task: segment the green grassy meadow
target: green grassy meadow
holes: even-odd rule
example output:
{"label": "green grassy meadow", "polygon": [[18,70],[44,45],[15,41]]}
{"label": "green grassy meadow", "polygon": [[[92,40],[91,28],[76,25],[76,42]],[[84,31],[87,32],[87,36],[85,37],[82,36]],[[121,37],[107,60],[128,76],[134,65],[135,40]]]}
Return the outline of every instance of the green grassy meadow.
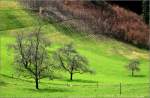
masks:
{"label": "green grassy meadow", "polygon": [[[14,0],[0,0],[0,59],[0,97],[12,97],[10,96],[19,97],[23,96],[26,97],[42,97],[46,96],[51,97],[59,97],[59,96],[63,97],[70,96],[70,97],[77,96],[96,96],[100,98],[103,96],[149,96],[149,59],[148,50],[140,49],[128,44],[115,40],[116,39],[107,38],[103,36],[99,38],[95,37],[91,37],[81,32],[73,31],[67,28],[46,23],[46,22],[41,20],[42,23],[45,24],[42,28],[42,33],[43,31],[45,35],[53,44],[49,47],[52,52],[61,46],[68,43],[72,42],[75,46],[78,51],[87,58],[89,62],[89,66],[95,70],[96,74],[74,74],[74,81],[69,81],[69,73],[63,72],[57,73],[60,78],[52,80],[46,78],[41,80],[39,86],[40,90],[36,90],[35,87],[34,80],[27,78],[22,77],[18,77],[14,69],[14,62],[13,64],[14,56],[13,48],[9,48],[9,45],[15,43],[15,36],[16,32],[24,32],[28,33],[34,31],[38,26],[38,18],[32,13],[22,9],[22,7]],[[135,58],[139,59],[141,63],[140,65],[141,71],[136,73],[136,77],[130,77],[131,72],[127,71],[124,67],[124,65],[128,64],[130,60]],[[122,95],[119,94],[119,86],[120,82],[122,85]]]}

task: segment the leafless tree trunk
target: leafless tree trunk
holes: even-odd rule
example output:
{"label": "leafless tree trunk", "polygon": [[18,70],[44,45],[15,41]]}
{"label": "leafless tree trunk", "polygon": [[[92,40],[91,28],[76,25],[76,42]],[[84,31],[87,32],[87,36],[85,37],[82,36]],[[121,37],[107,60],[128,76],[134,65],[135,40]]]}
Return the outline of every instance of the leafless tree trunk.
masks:
{"label": "leafless tree trunk", "polygon": [[55,60],[57,60],[60,64],[61,68],[63,68],[63,70],[67,71],[70,75],[70,80],[73,80],[73,75],[76,73],[81,73],[79,74],[86,73],[91,73],[95,72],[88,67],[88,63],[87,59],[79,54],[72,45],[73,44],[69,44],[65,46],[66,47],[61,48],[56,52],[55,57],[56,57]]}
{"label": "leafless tree trunk", "polygon": [[27,36],[23,35],[23,33],[18,34],[16,42],[17,45],[13,45],[15,46],[16,53],[16,57],[15,60],[18,65],[19,70],[18,71],[27,73],[29,75],[35,80],[35,85],[36,89],[39,89],[39,80],[44,77],[50,77],[51,75],[50,73],[46,73],[49,71],[47,70],[51,71],[50,66],[51,65],[49,61],[48,51],[46,49],[47,46],[49,45],[47,41],[42,38],[41,29],[41,25],[38,29],[38,31],[34,32]]}

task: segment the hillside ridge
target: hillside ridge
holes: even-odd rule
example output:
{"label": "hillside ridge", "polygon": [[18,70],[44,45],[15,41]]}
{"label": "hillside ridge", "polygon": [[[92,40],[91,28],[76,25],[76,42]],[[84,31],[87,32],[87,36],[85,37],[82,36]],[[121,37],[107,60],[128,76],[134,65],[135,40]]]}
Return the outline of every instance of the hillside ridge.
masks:
{"label": "hillside ridge", "polygon": [[91,2],[92,1],[76,0],[78,1],[62,0],[63,1],[55,0],[57,1],[52,1],[48,3],[47,7],[49,8],[42,12],[44,13],[45,11],[47,16],[57,20],[64,20],[73,18],[71,19],[73,20],[65,22],[65,26],[68,23],[70,25],[81,31],[97,34],[101,34],[106,35],[110,37],[113,37],[120,40],[125,42],[130,43],[139,47],[143,47],[148,48],[149,44],[149,29],[148,25],[145,24],[141,16],[140,16],[133,12],[119,6],[115,5],[111,5],[107,3],[103,3],[103,1],[100,5],[96,5]]}

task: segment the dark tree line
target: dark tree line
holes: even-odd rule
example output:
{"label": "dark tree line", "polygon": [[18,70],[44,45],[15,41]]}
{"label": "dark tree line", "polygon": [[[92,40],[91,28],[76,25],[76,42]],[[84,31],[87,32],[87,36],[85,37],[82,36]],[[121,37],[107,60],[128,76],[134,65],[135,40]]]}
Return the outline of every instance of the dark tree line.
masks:
{"label": "dark tree line", "polygon": [[143,0],[143,18],[145,22],[145,23],[149,24],[149,13],[150,15],[149,7],[150,3],[149,0]]}

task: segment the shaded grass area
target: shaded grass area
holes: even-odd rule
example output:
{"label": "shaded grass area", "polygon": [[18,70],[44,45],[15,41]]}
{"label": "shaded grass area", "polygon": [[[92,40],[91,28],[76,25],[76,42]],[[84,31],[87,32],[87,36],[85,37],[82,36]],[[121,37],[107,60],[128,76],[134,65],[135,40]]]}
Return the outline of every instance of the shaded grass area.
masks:
{"label": "shaded grass area", "polygon": [[[18,77],[15,71],[14,66],[14,49],[7,47],[11,44],[15,43],[15,36],[16,32],[24,32],[29,33],[35,31],[37,26],[38,20],[36,16],[31,15],[27,12],[23,10],[17,10],[4,7],[2,11],[0,7],[0,21],[2,21],[0,28],[0,51],[1,57],[0,72],[0,96],[25,96],[27,97],[38,96],[42,97],[47,96],[55,97],[56,96],[97,96],[108,95],[119,96],[119,85],[121,81],[123,88],[123,96],[148,96],[148,82],[149,72],[148,68],[149,63],[148,56],[148,51],[136,48],[136,47],[108,38],[101,36],[99,39],[95,36],[89,36],[85,33],[79,32],[62,25],[47,24],[42,27],[42,31],[45,35],[52,43],[49,49],[51,53],[57,49],[65,44],[72,42],[78,51],[83,55],[87,57],[89,62],[89,66],[95,70],[96,74],[92,75],[88,74],[74,74],[74,81],[69,81],[69,74],[65,72],[61,72],[57,73],[60,78],[52,80],[45,78],[40,81],[40,91],[34,89],[34,82],[32,79],[23,77]],[[124,65],[128,64],[129,60],[134,58],[138,58],[141,63],[141,71],[136,73],[136,77],[131,77],[129,72],[124,68]],[[11,3],[15,3],[15,1],[11,1]],[[86,85],[93,85],[91,86],[84,86]],[[0,5],[2,4],[0,0]],[[96,86],[98,82],[98,87]]]}
{"label": "shaded grass area", "polygon": [[[5,83],[5,85],[0,85],[1,96],[10,96],[27,97],[38,96],[42,97],[47,96],[56,97],[60,97],[73,96],[71,97],[79,96],[77,97],[84,96],[108,96],[106,95],[118,96],[119,94],[119,84],[111,84],[99,83],[98,87],[96,83],[95,83],[83,85],[82,83],[78,83],[78,85],[72,85],[75,83],[71,83],[67,82],[71,85],[67,85],[64,83],[60,85],[53,84],[49,81],[45,81],[40,83],[40,90],[38,90],[34,89],[34,84],[31,82],[23,81],[19,79],[8,78],[6,77],[1,76],[1,78]],[[122,84],[122,96],[147,96],[148,94],[148,85],[150,84],[146,84],[142,83],[143,84]]]}

